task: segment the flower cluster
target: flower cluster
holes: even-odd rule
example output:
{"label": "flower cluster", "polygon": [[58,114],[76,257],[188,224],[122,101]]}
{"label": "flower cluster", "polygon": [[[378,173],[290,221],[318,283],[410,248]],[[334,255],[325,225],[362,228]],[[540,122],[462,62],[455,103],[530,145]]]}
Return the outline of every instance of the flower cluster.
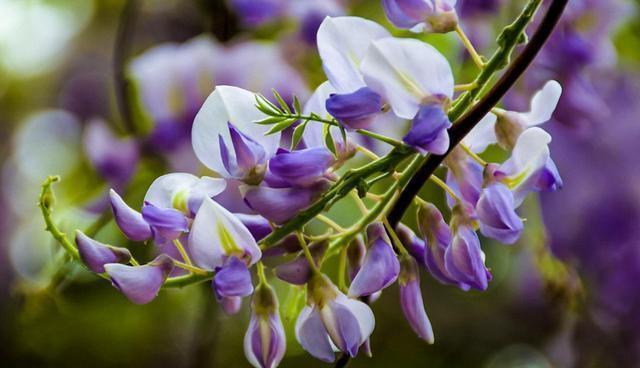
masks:
{"label": "flower cluster", "polygon": [[[317,29],[317,47],[327,79],[302,106],[297,97],[286,101],[275,89],[271,100],[259,93],[229,85],[217,85],[198,110],[191,129],[191,143],[197,159],[215,174],[200,177],[187,173],[172,173],[157,178],[148,189],[139,211],[129,206],[114,189],[108,194],[115,221],[124,235],[133,242],[154,242],[160,255],[141,266],[127,249],[106,245],[79,232],[75,235],[78,255],[87,268],[106,277],[133,303],[150,303],[164,286],[210,280],[212,291],[226,313],[238,313],[244,298],[252,295],[251,317],[243,344],[248,361],[256,367],[276,367],[284,357],[286,341],[277,296],[266,275],[263,259],[287,257],[287,262],[276,262],[275,276],[306,295],[306,305],[299,311],[295,326],[296,339],[309,354],[325,362],[333,362],[337,351],[354,358],[360,352],[371,354],[369,341],[376,325],[370,305],[391,285],[398,284],[401,308],[411,329],[422,339],[433,344],[434,335],[422,298],[420,271],[430,273],[436,280],[466,290],[487,290],[491,277],[477,232],[507,245],[517,242],[525,226],[517,211],[528,193],[557,190],[563,184],[549,151],[550,135],[537,126],[549,120],[562,93],[559,83],[551,81],[532,97],[530,111],[522,112],[494,108],[459,145],[451,145],[449,130],[454,124],[448,115],[460,89],[448,60],[433,46],[413,38],[397,38],[377,23],[359,17],[326,17]],[[431,180],[446,192],[448,207],[445,211],[419,197],[415,199],[418,232],[401,223],[393,227],[385,218],[416,163],[401,170],[403,160],[418,162],[427,155],[445,155],[446,179],[431,176]],[[385,12],[394,25],[416,31],[439,32],[460,31],[454,1],[383,1]],[[359,207],[363,216],[347,230],[322,213],[348,194]],[[157,104],[160,120],[171,120],[171,106],[150,95],[166,91],[150,87],[143,96]],[[480,156],[490,145],[511,155],[505,162],[487,162]],[[326,259],[340,256],[338,281],[331,280],[322,269]],[[220,198],[230,193],[247,207],[245,213],[233,213]],[[390,188],[381,195],[374,190],[382,178],[396,178]],[[327,231],[320,234],[304,227],[312,219],[327,225]],[[362,167],[351,167],[358,151],[371,161]],[[372,140],[392,146],[391,152],[383,156]],[[260,5],[278,10],[278,1],[261,1]],[[153,68],[133,66],[142,76]],[[409,130],[403,131],[402,121],[409,121]],[[254,287],[252,272],[255,268],[258,281]],[[244,1],[233,2],[242,10]],[[386,132],[394,129],[399,139]]]}

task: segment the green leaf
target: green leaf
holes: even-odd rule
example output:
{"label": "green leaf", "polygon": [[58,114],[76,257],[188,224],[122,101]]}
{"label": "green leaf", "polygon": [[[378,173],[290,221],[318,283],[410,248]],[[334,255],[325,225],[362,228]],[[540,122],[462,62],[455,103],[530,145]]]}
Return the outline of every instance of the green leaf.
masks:
{"label": "green leaf", "polygon": [[333,155],[337,157],[337,151],[336,149],[334,140],[330,130],[331,126],[327,124],[325,124],[323,128],[324,139],[326,147],[333,153]]}
{"label": "green leaf", "polygon": [[293,99],[293,105],[295,114],[297,115],[301,114],[302,111],[300,102],[297,96],[294,96]]}
{"label": "green leaf", "polygon": [[280,105],[283,111],[288,112],[286,113],[291,114],[291,111],[288,105],[284,100],[280,94],[274,89],[272,89],[272,92],[275,97]]}
{"label": "green leaf", "polygon": [[282,111],[274,104],[269,101],[266,97],[260,94],[256,94],[256,96],[257,108],[265,114],[273,116],[282,115]]}
{"label": "green leaf", "polygon": [[287,119],[279,123],[273,125],[272,128],[264,135],[270,135],[281,131],[287,128],[297,121],[298,120],[294,118],[292,119]]}
{"label": "green leaf", "polygon": [[286,117],[278,116],[271,116],[262,120],[256,121],[254,121],[255,124],[264,125],[270,125],[281,122],[282,121],[286,119]]}
{"label": "green leaf", "polygon": [[294,130],[292,137],[291,150],[293,151],[297,146],[301,140],[309,120],[305,120],[305,121],[297,126]]}

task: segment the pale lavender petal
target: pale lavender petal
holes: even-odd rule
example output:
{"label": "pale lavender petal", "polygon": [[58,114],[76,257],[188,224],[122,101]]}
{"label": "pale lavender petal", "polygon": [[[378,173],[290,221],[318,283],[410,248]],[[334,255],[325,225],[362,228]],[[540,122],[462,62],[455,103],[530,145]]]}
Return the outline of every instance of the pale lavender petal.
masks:
{"label": "pale lavender petal", "polygon": [[316,358],[328,363],[332,363],[335,359],[335,355],[327,332],[317,309],[307,306],[300,313],[296,322],[295,330],[296,332],[296,338],[303,348],[310,354]]}
{"label": "pale lavender petal", "polygon": [[504,185],[500,183],[494,183],[485,188],[476,206],[476,211],[480,226],[480,230],[483,235],[497,240],[505,244],[512,244],[517,241],[521,234],[524,227],[523,222],[515,211],[514,197],[511,191]]}
{"label": "pale lavender petal", "polygon": [[399,28],[409,29],[415,26],[421,22],[421,20],[413,18],[404,12],[398,5],[396,0],[382,0],[383,9],[387,17],[392,24]]}
{"label": "pale lavender petal", "polygon": [[104,265],[110,263],[127,263],[131,258],[131,253],[125,248],[118,248],[107,245],[90,238],[81,231],[76,229],[76,243],[80,257],[83,262],[88,268],[94,272],[99,273],[105,272]]}
{"label": "pale lavender petal", "polygon": [[111,278],[112,284],[126,296],[132,302],[138,304],[146,304],[153,300],[173,268],[173,262],[169,256],[161,255],[149,263],[142,266],[130,266],[114,263],[105,265],[104,267],[107,273]]}
{"label": "pale lavender petal", "polygon": [[[342,351],[346,353],[352,357],[356,356],[362,342],[362,338],[358,320],[351,310],[345,305],[336,301],[332,301],[320,311],[321,316],[333,343]],[[331,312],[327,313],[330,308]]]}
{"label": "pale lavender petal", "polygon": [[111,205],[115,220],[121,230],[127,238],[136,241],[142,241],[150,239],[152,235],[151,229],[149,225],[143,218],[142,214],[130,208],[112,188],[109,193]]}

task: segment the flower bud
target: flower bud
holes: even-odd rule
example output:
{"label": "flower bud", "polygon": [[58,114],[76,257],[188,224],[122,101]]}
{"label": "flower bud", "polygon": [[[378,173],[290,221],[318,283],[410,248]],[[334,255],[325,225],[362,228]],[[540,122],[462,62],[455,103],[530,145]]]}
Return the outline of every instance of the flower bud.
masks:
{"label": "flower bud", "polygon": [[364,243],[360,237],[357,237],[351,242],[347,248],[347,262],[349,277],[350,280],[353,280],[356,276],[362,265],[364,261],[367,249]]}
{"label": "flower bud", "polygon": [[131,258],[131,254],[128,249],[113,247],[102,243],[88,237],[82,231],[78,230],[76,232],[76,243],[80,257],[84,264],[92,271],[97,273],[101,273],[105,272],[104,265],[110,263],[127,263]]}
{"label": "flower bud", "polygon": [[250,323],[244,338],[244,349],[245,355],[250,363],[257,368],[272,368],[278,366],[284,355],[286,348],[286,338],[283,325],[278,310],[278,301],[274,291],[271,287],[265,284],[260,284],[256,289],[253,299]]}
{"label": "flower bud", "polygon": [[126,204],[120,196],[112,189],[109,192],[111,206],[116,223],[126,237],[134,241],[142,241],[150,239],[152,235],[151,229],[149,225],[143,218],[142,214],[134,210]]}
{"label": "flower bud", "polygon": [[397,279],[399,272],[399,263],[396,255],[390,244],[381,238],[377,238],[368,250],[361,268],[352,282],[349,289],[349,296],[356,297],[370,295],[387,287]]}
{"label": "flower bud", "polygon": [[165,255],[160,255],[151,262],[145,265],[139,266],[130,266],[114,263],[104,265],[105,270],[111,278],[112,284],[115,288],[122,292],[129,300],[136,304],[145,304],[150,302],[157,296],[158,292],[173,268],[173,260],[169,257]]}
{"label": "flower bud", "polygon": [[383,7],[388,19],[397,27],[401,28],[410,29],[414,31],[423,30],[429,32],[442,33],[446,33],[454,30],[458,23],[458,17],[454,7],[457,0],[383,0]]}
{"label": "flower bud", "polygon": [[413,257],[404,256],[401,260],[401,268],[400,275],[398,279],[400,294],[401,306],[406,319],[413,330],[420,338],[431,344],[435,341],[431,324],[425,310],[420,287],[420,281],[418,265]]}

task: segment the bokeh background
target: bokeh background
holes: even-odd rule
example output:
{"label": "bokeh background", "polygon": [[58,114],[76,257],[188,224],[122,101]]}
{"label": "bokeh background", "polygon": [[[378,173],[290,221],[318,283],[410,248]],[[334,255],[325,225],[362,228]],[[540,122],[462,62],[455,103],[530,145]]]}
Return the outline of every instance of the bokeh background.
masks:
{"label": "bokeh background", "polygon": [[[0,0],[0,279],[0,365],[8,367],[241,367],[248,366],[241,349],[248,317],[246,306],[238,316],[228,317],[220,311],[208,286],[200,285],[162,293],[153,303],[139,307],[130,303],[107,283],[65,262],[60,249],[45,232],[36,204],[40,184],[48,174],[60,174],[63,180],[56,188],[55,218],[66,232],[107,222],[105,194],[110,186],[125,192],[128,201],[139,203],[151,180],[172,170],[204,173],[191,153],[188,128],[201,103],[216,84],[233,84],[267,94],[274,87],[284,95],[297,94],[303,101],[323,79],[313,35],[325,15],[354,14],[377,20],[391,29],[377,0]],[[494,277],[488,292],[464,292],[440,284],[423,274],[423,292],[436,337],[436,345],[428,346],[415,337],[402,316],[395,286],[389,289],[373,307],[378,325],[372,339],[374,358],[359,357],[350,364],[355,367],[640,367],[640,161],[637,150],[640,139],[640,2],[628,0],[572,0],[560,26],[525,77],[503,102],[507,108],[525,108],[532,93],[550,78],[560,81],[565,89],[553,121],[544,126],[553,134],[552,153],[565,182],[564,190],[528,200],[523,211],[528,219],[525,237],[512,248],[483,241]],[[524,1],[458,0],[462,25],[479,50],[490,55],[497,32],[517,14]],[[459,81],[470,79],[474,72],[454,35],[422,36],[449,57]],[[289,329],[288,354],[281,366],[288,367],[323,365],[304,354]],[[126,242],[109,222],[98,235],[98,239],[125,246]],[[333,212],[345,222],[353,209],[341,207]],[[423,197],[440,202],[443,194],[425,189]],[[143,257],[152,250],[139,246],[132,250]],[[277,285],[284,301],[287,291],[285,285]]]}

